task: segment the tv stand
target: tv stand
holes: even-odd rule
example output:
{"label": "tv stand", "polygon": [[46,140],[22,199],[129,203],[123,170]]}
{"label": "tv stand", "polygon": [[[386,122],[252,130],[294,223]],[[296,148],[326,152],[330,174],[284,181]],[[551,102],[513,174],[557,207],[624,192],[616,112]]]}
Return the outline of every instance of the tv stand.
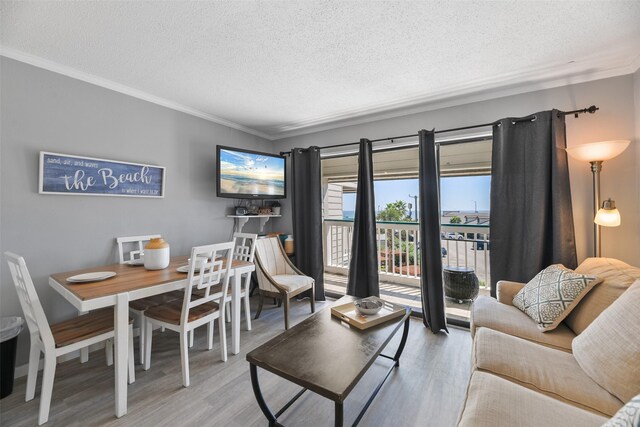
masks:
{"label": "tv stand", "polygon": [[236,232],[242,232],[242,229],[249,220],[253,218],[258,218],[260,222],[260,233],[264,233],[264,228],[266,224],[270,218],[277,218],[282,216],[280,215],[227,215],[228,218],[234,218],[235,225],[234,230]]}

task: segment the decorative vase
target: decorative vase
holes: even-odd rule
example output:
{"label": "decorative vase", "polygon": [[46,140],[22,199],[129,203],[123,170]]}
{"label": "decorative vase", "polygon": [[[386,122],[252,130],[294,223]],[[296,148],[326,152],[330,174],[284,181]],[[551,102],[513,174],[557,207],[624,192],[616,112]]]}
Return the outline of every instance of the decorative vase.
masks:
{"label": "decorative vase", "polygon": [[292,255],[294,252],[294,239],[290,236],[288,236],[285,241],[285,246],[284,248],[287,255]]}
{"label": "decorative vase", "polygon": [[275,206],[271,208],[273,216],[274,215],[280,215],[281,207],[279,206],[275,207]]}
{"label": "decorative vase", "polygon": [[158,270],[167,268],[170,262],[170,246],[163,238],[154,238],[145,246],[144,253],[144,265],[147,270]]}

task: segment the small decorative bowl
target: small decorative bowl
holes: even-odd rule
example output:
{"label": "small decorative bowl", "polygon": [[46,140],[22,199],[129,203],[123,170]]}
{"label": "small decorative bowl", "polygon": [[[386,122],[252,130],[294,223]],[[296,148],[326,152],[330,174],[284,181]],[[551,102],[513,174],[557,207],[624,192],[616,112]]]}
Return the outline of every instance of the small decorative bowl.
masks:
{"label": "small decorative bowl", "polygon": [[375,314],[379,312],[383,306],[383,302],[374,297],[370,297],[354,301],[354,305],[359,313],[363,315],[371,315]]}

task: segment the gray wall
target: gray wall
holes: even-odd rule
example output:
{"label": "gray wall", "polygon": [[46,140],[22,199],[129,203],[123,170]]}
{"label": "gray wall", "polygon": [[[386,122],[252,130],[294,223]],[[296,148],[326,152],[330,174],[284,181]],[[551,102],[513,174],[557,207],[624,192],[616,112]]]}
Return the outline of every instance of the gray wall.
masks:
{"label": "gray wall", "polygon": [[[629,139],[634,142],[621,156],[604,163],[602,175],[602,197],[615,199],[622,216],[622,226],[615,228],[602,228],[602,250],[603,256],[616,258],[640,266],[640,163],[640,133],[637,129],[640,121],[639,107],[634,107],[634,76],[636,105],[640,106],[640,74],[636,71],[635,76],[630,75],[494,99],[330,130],[279,140],[275,151],[287,150],[293,147],[321,146],[356,141],[363,137],[373,139],[414,133],[423,128],[443,129],[490,122],[507,116],[524,116],[534,112],[556,108],[567,111],[585,107],[595,104],[601,109],[594,115],[582,115],[577,119],[567,116],[567,135],[568,145],[614,139]],[[592,254],[592,189],[590,165],[569,159],[570,172],[578,254],[579,261]],[[284,218],[275,222],[274,228],[291,232],[290,219]],[[283,211],[290,211],[290,200],[283,203]]]}
{"label": "gray wall", "polygon": [[[636,173],[636,186],[638,205],[640,205],[640,68],[634,73],[634,84],[633,89],[635,105],[635,131],[636,153],[636,161],[635,165]],[[635,218],[630,218],[631,221],[635,220],[638,232],[636,240],[640,240],[640,212],[636,212]],[[640,242],[637,242],[634,252],[640,252]],[[639,210],[640,206],[638,206]]]}
{"label": "gray wall", "polygon": [[[234,221],[225,217],[234,201],[216,198],[215,175],[215,145],[220,144],[262,150],[271,150],[271,142],[249,134],[6,58],[0,57],[1,92],[0,119],[1,123],[0,176],[0,249],[24,255],[49,321],[54,322],[74,316],[74,308],[48,286],[47,279],[51,273],[116,262],[115,237],[160,232],[171,245],[172,254],[187,254],[193,245],[229,240]],[[165,199],[48,195],[38,195],[38,156],[40,150],[159,165],[167,167],[166,195]],[[0,310],[3,316],[21,314],[18,299],[4,258],[0,264]],[[27,362],[28,335],[24,331],[20,339],[18,365]],[[256,227],[249,223],[246,230]]]}

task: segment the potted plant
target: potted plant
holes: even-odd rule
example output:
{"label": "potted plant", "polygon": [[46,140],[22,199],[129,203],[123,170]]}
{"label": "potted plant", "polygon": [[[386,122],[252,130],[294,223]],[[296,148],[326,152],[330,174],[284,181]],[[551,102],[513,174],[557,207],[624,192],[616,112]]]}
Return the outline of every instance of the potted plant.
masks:
{"label": "potted plant", "polygon": [[277,201],[275,201],[271,203],[272,214],[275,215],[280,215],[281,208],[281,204]]}

